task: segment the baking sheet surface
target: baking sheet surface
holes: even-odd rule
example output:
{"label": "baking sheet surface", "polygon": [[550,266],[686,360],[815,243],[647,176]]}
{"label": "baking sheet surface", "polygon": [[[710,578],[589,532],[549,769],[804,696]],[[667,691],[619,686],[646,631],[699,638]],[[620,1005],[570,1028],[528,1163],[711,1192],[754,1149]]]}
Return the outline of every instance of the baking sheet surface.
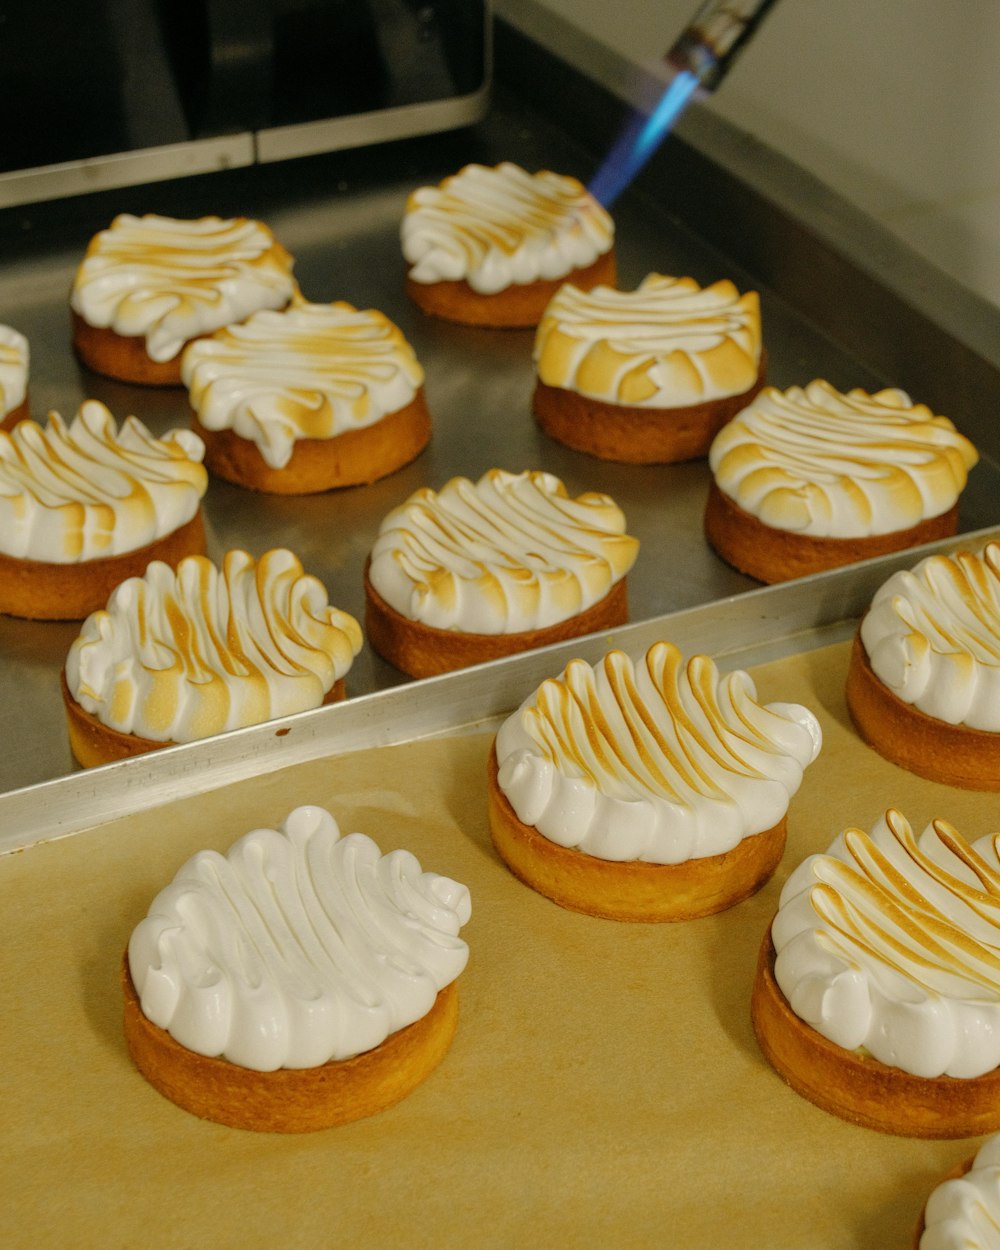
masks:
{"label": "baking sheet surface", "polygon": [[[788,849],[775,877],[757,896],[718,916],[678,925],[626,925],[567,912],[516,882],[489,844],[484,776],[490,735],[476,734],[415,743],[304,764],[0,859],[5,975],[0,986],[0,1107],[0,1243],[7,1247],[231,1247],[237,1245],[463,1247],[557,1246],[791,1248],[908,1247],[922,1202],[943,1173],[975,1151],[979,1141],[919,1142],[853,1127],[817,1109],[787,1088],[759,1055],[749,1021],[749,993],[758,946],[790,869],[850,823],[868,828],[887,805],[896,805],[918,827],[943,816],[972,838],[996,827],[994,800],[912,777],[864,747],[851,729],[842,695],[848,645],[838,644],[755,668],[762,697],[804,702],[820,715],[826,744],[790,808]],[[343,830],[369,833],[385,851],[405,845],[429,868],[466,882],[472,891],[471,960],[460,981],[461,1021],[453,1048],[438,1071],[402,1104],[367,1121],[302,1137],[264,1136],[201,1122],[160,1097],[132,1067],[121,1035],[120,958],[132,928],[183,861],[205,845],[224,850],[250,827],[273,824],[303,801],[333,810]]]}

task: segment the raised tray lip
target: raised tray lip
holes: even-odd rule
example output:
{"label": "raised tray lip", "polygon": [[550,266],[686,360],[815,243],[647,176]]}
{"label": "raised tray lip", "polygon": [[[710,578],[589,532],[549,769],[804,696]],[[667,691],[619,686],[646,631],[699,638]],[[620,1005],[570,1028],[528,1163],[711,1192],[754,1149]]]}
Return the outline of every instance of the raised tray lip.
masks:
{"label": "raised tray lip", "polygon": [[314,760],[432,737],[495,729],[545,678],[558,675],[572,658],[594,663],[614,648],[638,657],[659,639],[672,641],[685,655],[710,654],[723,670],[748,667],[851,638],[875,591],[897,570],[911,568],[927,556],[981,548],[1000,537],[999,525],[777,585],[766,586],[508,658],[370,693],[317,709],[70,774],[0,795],[0,856],[98,827],[110,821],[258,776]]}

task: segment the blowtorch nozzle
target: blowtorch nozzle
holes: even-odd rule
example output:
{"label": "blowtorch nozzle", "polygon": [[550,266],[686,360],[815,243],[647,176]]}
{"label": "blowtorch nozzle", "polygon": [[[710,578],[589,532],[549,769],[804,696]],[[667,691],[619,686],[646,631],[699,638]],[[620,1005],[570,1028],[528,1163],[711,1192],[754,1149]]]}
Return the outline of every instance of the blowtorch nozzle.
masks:
{"label": "blowtorch nozzle", "polygon": [[775,0],[708,0],[696,13],[688,25],[663,58],[673,69],[692,73],[703,90],[713,91],[731,67],[740,52]]}
{"label": "blowtorch nozzle", "polygon": [[697,12],[695,16],[663,58],[671,70],[671,80],[652,112],[647,115],[634,113],[590,184],[591,193],[607,208],[627,186],[651,156],[689,102],[700,93],[714,90],[775,0],[709,0]]}

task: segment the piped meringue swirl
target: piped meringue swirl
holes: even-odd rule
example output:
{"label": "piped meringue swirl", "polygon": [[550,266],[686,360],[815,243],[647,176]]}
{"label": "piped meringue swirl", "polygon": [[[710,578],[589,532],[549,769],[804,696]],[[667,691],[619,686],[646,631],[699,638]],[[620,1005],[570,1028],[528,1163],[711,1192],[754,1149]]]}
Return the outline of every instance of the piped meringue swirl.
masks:
{"label": "piped meringue swirl", "polygon": [[400,614],[435,628],[496,635],[539,629],[566,620],[600,601],[635,563],[639,541],[625,533],[625,516],[609,496],[592,492],[571,499],[559,478],[541,471],[510,472],[493,469],[475,483],[461,476],[450,480],[439,492],[423,488],[385,516],[371,554],[368,578],[379,595]]}
{"label": "piped meringue swirl", "polygon": [[514,285],[563,278],[576,269],[589,266],[613,247],[614,229],[610,216],[576,178],[545,171],[532,174],[506,161],[492,168],[472,163],[437,186],[419,188],[409,195],[401,228],[402,252],[411,266],[408,277],[419,284],[463,279],[475,292],[489,296]]}
{"label": "piped meringue swirl", "polygon": [[12,432],[0,432],[0,552],[16,558],[68,564],[135,551],[180,528],[194,517],[207,488],[203,441],[192,431],[178,428],[157,439],[134,415],[126,418],[119,430],[110,411],[100,401],[85,401],[69,426],[54,412],[44,427],[33,421],[21,421]]}
{"label": "piped meringue swirl", "polygon": [[70,305],[88,324],[130,337],[145,337],[148,356],[157,363],[174,359],[188,340],[244,319],[259,308],[282,308],[293,296],[292,260],[263,223],[245,218],[184,220],[149,214],[140,217],[123,213],[92,239],[74,278]]}
{"label": "piped meringue swirl", "polygon": [[1000,1244],[1000,1133],[987,1139],[979,1149],[968,1172],[961,1176],[946,1179],[931,1192],[925,1208],[924,1227],[918,1250],[991,1250]]}
{"label": "piped meringue swirl", "polygon": [[0,325],[0,419],[22,404],[26,396],[30,353],[27,339],[17,331],[7,325]]}
{"label": "piped meringue swirl", "polygon": [[229,550],[220,569],[204,556],[182,559],[176,571],[159,560],[149,565],[144,576],[127,579],[113,591],[106,608],[90,614],[70,649],[66,664],[66,684],[79,705],[110,728],[160,742],[186,742],[319,706],[333,686],[349,669],[363,642],[360,627],[353,617],[329,605],[326,589],[319,580],[305,573],[299,559],[287,549],[273,549],[255,560],[243,550]]}
{"label": "piped meringue swirl", "polygon": [[281,469],[290,461],[297,439],[329,439],[351,430],[367,427],[410,404],[424,380],[423,370],[398,327],[377,310],[360,311],[348,303],[316,304],[300,300],[284,311],[262,311],[237,324],[195,341],[184,352],[180,372],[201,425],[212,431],[228,429],[255,443],[267,465]]}
{"label": "piped meringue swirl", "polygon": [[878,590],[861,625],[861,637],[873,672],[898,698],[940,721],[1000,733],[1000,543],[989,543],[979,554],[967,551],[928,557],[911,569],[894,573]]}
{"label": "piped meringue swirl", "polygon": [[547,680],[500,729],[496,743],[499,784],[520,821],[556,843],[608,860],[638,860],[667,864],[722,854],[745,838],[772,828],[784,817],[805,769],[817,756],[823,739],[819,723],[805,706],[781,703],[759,704],[752,678],[742,669],[722,676],[709,656],[693,656],[686,664],[674,644],[658,641],[638,664],[616,650],[594,666],[574,659],[559,678]]}
{"label": "piped meringue swirl", "polygon": [[307,806],[294,809],[278,830],[259,828],[245,835],[224,855],[208,850],[195,854],[156,897],[128,943],[129,968],[144,1014],[188,1050],[259,1071],[309,1068],[369,1051],[395,1032],[428,1014],[439,991],[458,977],[467,963],[468,945],[457,935],[472,913],[467,887],[421,868],[415,856],[401,849],[382,856],[375,841],[360,832],[342,836],[334,818],[323,807]]}
{"label": "piped meringue swirl", "polygon": [[721,280],[703,289],[692,278],[675,278],[652,273],[632,293],[599,286],[586,293],[570,283],[563,284],[550,302],[537,329],[534,352],[539,379],[547,385],[570,390],[606,402],[643,408],[675,408],[740,394],[752,388],[760,371],[761,343],[759,298],[756,292],[740,293],[731,281]]}
{"label": "piped meringue swirl", "polygon": [[1000,1066],[1000,834],[987,835],[970,845],[946,820],[933,820],[918,838],[901,813],[890,808],[868,833],[851,827],[836,838],[826,853],[810,856],[791,874],[783,889],[772,932],[776,953],[775,978],[794,1013],[835,1044],[852,1051],[862,1048],[883,1063],[920,1077],[973,1078]]}
{"label": "piped meringue swirl", "polygon": [[708,459],[719,489],[745,510],[774,528],[814,537],[853,538],[884,534],[906,529],[946,512],[955,504],[979,455],[973,446],[946,417],[935,415],[897,389],[886,389],[871,395],[857,388],[843,395],[823,380],[783,391],[768,386],[714,438]]}

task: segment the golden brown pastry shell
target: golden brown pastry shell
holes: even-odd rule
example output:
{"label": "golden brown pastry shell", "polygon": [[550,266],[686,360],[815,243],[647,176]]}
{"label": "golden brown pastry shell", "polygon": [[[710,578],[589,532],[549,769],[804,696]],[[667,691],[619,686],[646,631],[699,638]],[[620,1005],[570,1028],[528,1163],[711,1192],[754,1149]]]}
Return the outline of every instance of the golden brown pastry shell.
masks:
{"label": "golden brown pastry shell", "polygon": [[555,843],[519,820],[499,784],[495,741],[488,761],[488,800],[491,837],[500,856],[518,879],[565,908],[608,919],[638,922],[676,922],[710,915],[726,909],[755,893],[771,877],[781,858],[786,840],[786,818],[767,831],[743,839],[736,847],[725,853],[674,864],[656,864],[639,861],[609,861]]}
{"label": "golden brown pastry shell", "polygon": [[721,558],[740,571],[763,582],[776,583],[898,551],[955,535],[958,527],[958,503],[942,514],[901,530],[859,538],[821,538],[793,533],[767,525],[741,507],[720,489],[714,481],[710,484],[704,519],[704,530],[710,544]]}
{"label": "golden brown pastry shell", "polygon": [[712,441],[722,427],[751,402],[765,383],[766,361],[762,354],[759,374],[753,386],[740,394],[698,404],[674,408],[637,407],[606,402],[537,380],[533,396],[533,410],[538,424],[549,436],[571,448],[610,461],[640,464],[673,463],[706,456]]}
{"label": "golden brown pastry shell", "polygon": [[174,567],[187,555],[204,554],[206,547],[202,513],[200,507],[192,519],[175,531],[141,548],[118,555],[65,564],[20,559],[0,553],[0,612],[19,617],[47,620],[71,620],[82,619],[105,605],[115,587],[131,576],[142,576],[151,561],[160,560]]}
{"label": "golden brown pastry shell", "polygon": [[27,393],[21,403],[8,411],[0,422],[0,430],[10,432],[22,420],[30,419],[30,397]]}
{"label": "golden brown pastry shell", "polygon": [[458,997],[454,982],[440,991],[428,1015],[388,1037],[380,1046],[349,1059],[329,1062],[318,1067],[260,1072],[187,1050],[144,1016],[131,978],[126,953],[122,969],[125,1038],[130,1054],[140,1072],[162,1095],[196,1116],[232,1127],[263,1132],[300,1133],[324,1129],[370,1116],[401,1101],[432,1073],[447,1053],[457,1029]]}
{"label": "golden brown pastry shell", "polygon": [[395,667],[413,677],[421,678],[452,671],[624,624],[628,618],[626,577],[615,583],[605,597],[589,608],[565,620],[544,628],[506,634],[479,634],[434,628],[402,616],[380,596],[369,580],[367,561],[364,573],[365,607],[365,634],[373,649]]}
{"label": "golden brown pastry shell", "polygon": [[93,326],[75,311],[71,309],[73,347],[79,359],[88,369],[103,376],[138,385],[162,387],[181,385],[180,362],[186,342],[171,360],[156,362],[147,353],[145,336],[123,336],[111,329]]}
{"label": "golden brown pastry shell", "polygon": [[[105,725],[78,702],[68,688],[64,668],[60,675],[61,692],[66,716],[69,741],[72,754],[78,763],[84,767],[98,766],[178,744],[171,741],[152,740],[138,735],[123,732]],[[345,698],[345,681],[339,678],[323,700],[324,706]]]}
{"label": "golden brown pastry shell", "polygon": [[462,280],[445,280],[433,283],[419,283],[406,276],[406,291],[413,302],[427,314],[449,321],[491,328],[528,328],[536,326],[552,297],[563,284],[569,282],[583,290],[589,290],[598,285],[614,286],[616,281],[615,252],[613,248],[586,267],[577,269],[558,279],[542,279],[526,284],[514,284],[492,295],[480,294]]}
{"label": "golden brown pastry shell", "polygon": [[900,699],[879,679],[872,669],[859,632],[853,641],[846,683],[846,698],[852,721],[865,742],[885,758],[924,778],[971,790],[1000,791],[1000,733],[956,725],[934,718]]}
{"label": "golden brown pastry shell", "polygon": [[208,430],[193,414],[192,427],[205,442],[205,464],[214,475],[239,486],[265,493],[292,495],[315,493],[337,488],[371,483],[396,471],[417,457],[427,445],[431,436],[431,422],[423,389],[420,388],[411,403],[367,427],[348,431],[328,439],[296,439],[290,461],[280,469],[268,465],[254,442],[240,436],[230,429]]}
{"label": "golden brown pastry shell", "polygon": [[770,1064],[792,1089],[822,1109],[852,1123],[892,1135],[939,1139],[972,1136],[1000,1130],[1000,1069],[975,1078],[920,1077],[889,1066],[865,1054],[846,1050],[826,1039],[793,1012],[774,978],[775,953],[769,925],[760,950],[751,999],[751,1019],[760,1048]]}

